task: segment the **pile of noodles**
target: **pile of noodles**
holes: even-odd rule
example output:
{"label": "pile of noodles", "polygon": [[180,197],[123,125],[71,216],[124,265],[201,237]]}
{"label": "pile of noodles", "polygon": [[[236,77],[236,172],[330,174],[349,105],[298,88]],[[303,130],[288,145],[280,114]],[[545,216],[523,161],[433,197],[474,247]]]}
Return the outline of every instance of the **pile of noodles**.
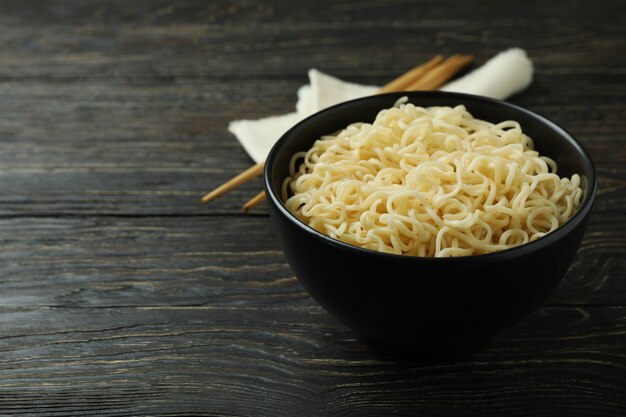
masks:
{"label": "pile of noodles", "polygon": [[462,256],[494,252],[535,240],[556,229],[574,214],[583,196],[579,174],[565,179],[558,176],[556,162],[534,151],[532,141],[514,120],[495,124],[476,119],[463,106],[423,108],[399,101],[394,107],[380,111],[373,123],[356,123],[335,134],[319,138],[309,151],[293,155],[290,166],[290,175],[283,183],[282,196],[287,208],[300,219],[322,233],[346,243],[382,252],[427,257]]}

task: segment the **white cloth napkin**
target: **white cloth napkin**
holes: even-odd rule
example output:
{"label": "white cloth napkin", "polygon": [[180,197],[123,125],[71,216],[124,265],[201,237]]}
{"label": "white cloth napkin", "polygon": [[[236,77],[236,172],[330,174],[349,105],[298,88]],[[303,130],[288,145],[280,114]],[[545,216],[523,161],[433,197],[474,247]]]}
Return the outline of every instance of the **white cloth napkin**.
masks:
{"label": "white cloth napkin", "polygon": [[[252,159],[257,163],[264,160],[275,142],[289,129],[299,121],[320,110],[338,103],[374,94],[378,91],[379,86],[367,86],[343,81],[314,69],[310,69],[308,73],[310,84],[302,86],[298,91],[298,98],[296,112],[254,120],[237,120],[230,123],[228,128],[235,136]],[[527,87],[532,82],[533,66],[524,49],[512,48],[500,53],[472,72],[442,87],[441,91],[459,92],[485,96],[503,100]]]}

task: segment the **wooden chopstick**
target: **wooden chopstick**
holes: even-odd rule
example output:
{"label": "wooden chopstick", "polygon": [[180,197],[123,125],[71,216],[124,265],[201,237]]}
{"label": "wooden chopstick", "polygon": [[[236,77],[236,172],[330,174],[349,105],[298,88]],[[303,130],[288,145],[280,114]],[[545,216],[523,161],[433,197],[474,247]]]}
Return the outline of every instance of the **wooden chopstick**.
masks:
{"label": "wooden chopstick", "polygon": [[441,55],[437,55],[426,63],[415,67],[387,84],[379,89],[378,93],[380,94],[390,92],[403,91],[410,85],[415,82],[441,63],[445,58]]}
{"label": "wooden chopstick", "polygon": [[264,162],[260,162],[244,171],[220,186],[202,197],[202,202],[207,203],[239,186],[244,184],[252,179],[257,177],[261,175],[263,171],[264,166]]}
{"label": "wooden chopstick", "polygon": [[453,55],[427,73],[410,84],[406,87],[407,91],[428,90],[434,90],[442,86],[459,71],[473,61],[474,57],[470,55]]}
{"label": "wooden chopstick", "polygon": [[[378,92],[379,94],[400,91],[433,90],[438,88],[444,84],[459,71],[473,61],[474,57],[471,55],[462,55],[456,54],[444,60],[443,55],[437,55],[427,62],[413,68],[390,82],[381,88]],[[201,201],[207,203],[241,185],[262,174],[264,166],[264,162],[260,162],[220,186],[204,196]],[[265,199],[265,193],[263,190],[243,205],[242,211],[246,212],[261,202]]]}
{"label": "wooden chopstick", "polygon": [[246,212],[260,203],[264,200],[265,200],[266,194],[265,196],[265,191],[261,191],[255,196],[243,205],[242,210],[242,212]]}

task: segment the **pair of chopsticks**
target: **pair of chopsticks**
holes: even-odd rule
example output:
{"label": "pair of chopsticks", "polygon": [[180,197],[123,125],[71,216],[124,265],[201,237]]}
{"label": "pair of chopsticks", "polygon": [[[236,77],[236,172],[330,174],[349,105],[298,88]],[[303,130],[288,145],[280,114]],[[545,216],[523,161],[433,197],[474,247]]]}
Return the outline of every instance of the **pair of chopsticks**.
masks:
{"label": "pair of chopsticks", "polygon": [[[456,54],[446,59],[441,55],[437,55],[427,62],[412,69],[393,80],[381,88],[378,93],[384,93],[404,91],[434,90],[442,86],[463,68],[473,61],[473,56]],[[260,162],[239,174],[202,197],[202,202],[207,203],[263,174],[264,162]],[[265,199],[265,192],[262,191],[255,196],[242,206],[242,210],[245,212],[257,205]]]}

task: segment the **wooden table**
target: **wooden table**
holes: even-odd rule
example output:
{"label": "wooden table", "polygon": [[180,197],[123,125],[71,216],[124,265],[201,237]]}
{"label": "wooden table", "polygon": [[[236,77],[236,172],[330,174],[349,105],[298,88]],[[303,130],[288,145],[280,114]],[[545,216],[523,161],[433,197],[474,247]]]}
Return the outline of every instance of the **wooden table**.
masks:
{"label": "wooden table", "polygon": [[[317,416],[626,416],[626,8],[623,1],[502,2],[320,1],[298,6],[288,1],[23,1],[0,1],[0,215],[2,251],[0,257],[0,414],[67,416],[104,415]],[[230,120],[291,112],[298,87],[306,82],[306,69],[314,67],[349,81],[379,85],[437,53],[475,53],[477,65],[512,45],[526,48],[537,69],[531,88],[509,100],[551,118],[579,138],[592,155],[601,177],[598,199],[580,251],[566,277],[542,308],[496,338],[493,344],[467,361],[399,364],[378,357],[310,299],[286,264],[263,205],[244,216],[239,207],[262,187],[259,179],[205,207],[198,201],[202,194],[252,164],[226,126]]]}

